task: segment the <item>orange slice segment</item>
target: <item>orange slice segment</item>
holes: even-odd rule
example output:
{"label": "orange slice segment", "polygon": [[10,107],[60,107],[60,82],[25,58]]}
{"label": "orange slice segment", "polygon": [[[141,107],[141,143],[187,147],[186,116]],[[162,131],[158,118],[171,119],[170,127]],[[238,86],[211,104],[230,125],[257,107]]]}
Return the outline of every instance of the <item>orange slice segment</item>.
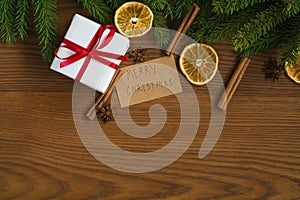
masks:
{"label": "orange slice segment", "polygon": [[180,68],[183,73],[186,77],[190,83],[197,85],[204,85],[208,83],[212,80],[216,73],[218,69],[219,58],[215,50],[210,46],[205,44],[193,43],[184,48],[183,52],[182,52],[179,60]]}
{"label": "orange slice segment", "polygon": [[297,83],[300,83],[300,55],[297,60],[296,64],[290,64],[286,63],[285,66],[285,70],[287,74],[291,79]]}
{"label": "orange slice segment", "polygon": [[153,20],[153,14],[149,7],[141,3],[137,2],[129,2],[125,3],[117,9],[116,13],[114,18],[115,24],[119,32],[127,37],[138,37],[146,34],[151,29]]}

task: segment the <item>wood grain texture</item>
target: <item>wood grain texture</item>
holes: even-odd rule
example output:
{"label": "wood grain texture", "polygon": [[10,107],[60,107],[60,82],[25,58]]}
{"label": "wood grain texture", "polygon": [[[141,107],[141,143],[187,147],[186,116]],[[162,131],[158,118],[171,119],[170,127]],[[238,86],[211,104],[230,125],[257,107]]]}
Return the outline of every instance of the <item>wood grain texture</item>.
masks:
{"label": "wood grain texture", "polygon": [[[72,97],[73,81],[49,69],[49,63],[42,62],[37,44],[36,36],[32,34],[24,40],[11,45],[0,44],[0,185],[0,199],[104,199],[108,200],[131,199],[162,199],[166,200],[217,199],[231,200],[252,199],[296,200],[300,198],[300,86],[294,83],[283,74],[278,83],[265,79],[263,70],[269,59],[277,54],[276,50],[254,56],[228,108],[225,125],[221,137],[211,153],[202,160],[198,159],[198,152],[209,125],[211,114],[210,108],[211,104],[207,87],[193,87],[199,100],[201,113],[198,133],[194,141],[185,153],[174,163],[158,171],[140,174],[125,173],[110,168],[95,159],[85,148],[77,133],[73,119],[72,108]],[[138,139],[123,133],[114,122],[104,124],[99,123],[113,143],[126,150],[134,152],[149,152],[162,148],[174,138],[180,122],[179,105],[174,95],[138,105],[132,106],[130,110],[132,118],[137,124],[146,125],[149,121],[148,113],[150,106],[156,103],[161,104],[165,107],[168,116],[166,125],[158,134],[148,139]],[[227,40],[212,44],[220,56],[220,72],[226,85],[230,76],[239,60],[238,55],[232,51]],[[60,28],[58,36],[62,37],[74,13],[85,13],[79,4],[66,1],[57,1]],[[150,50],[148,60],[161,55],[162,51]]]}

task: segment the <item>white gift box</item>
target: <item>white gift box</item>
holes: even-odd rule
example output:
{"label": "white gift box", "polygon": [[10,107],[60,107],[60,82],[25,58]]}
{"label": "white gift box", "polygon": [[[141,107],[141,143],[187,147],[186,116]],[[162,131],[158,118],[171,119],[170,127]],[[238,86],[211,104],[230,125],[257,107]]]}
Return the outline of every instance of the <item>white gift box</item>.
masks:
{"label": "white gift box", "polygon": [[[100,92],[105,92],[109,85],[116,71],[117,70],[113,68],[95,60],[92,58],[89,63],[79,82],[87,86]],[[87,48],[101,25],[90,20],[80,15],[76,14],[73,19],[69,28],[64,38],[73,42],[82,47]],[[84,62],[86,57],[83,58],[73,63],[68,65],[61,68],[60,63],[66,60],[60,59],[60,58],[65,58],[70,56],[76,53],[66,48],[58,48],[57,54],[59,58],[55,57],[52,63],[50,68],[71,78],[75,79]],[[112,39],[109,44],[102,48],[101,47],[101,51],[120,55],[124,55],[130,46],[130,42],[128,38],[117,33],[115,33]],[[120,64],[121,60],[103,57],[107,60],[118,65]],[[109,33],[111,30],[105,30],[100,40],[100,45]],[[61,46],[65,44],[62,43]]]}

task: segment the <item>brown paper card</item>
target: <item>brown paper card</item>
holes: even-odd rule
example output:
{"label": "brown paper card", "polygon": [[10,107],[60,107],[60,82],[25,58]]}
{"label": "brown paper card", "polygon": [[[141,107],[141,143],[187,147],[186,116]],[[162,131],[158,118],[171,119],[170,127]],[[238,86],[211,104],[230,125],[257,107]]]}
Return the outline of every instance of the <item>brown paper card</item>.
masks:
{"label": "brown paper card", "polygon": [[173,55],[153,60],[129,66],[121,68],[120,69],[123,73],[122,77],[121,77],[116,86],[118,97],[122,108],[125,107],[136,104],[152,100],[182,92],[181,85],[177,70],[175,61]]}

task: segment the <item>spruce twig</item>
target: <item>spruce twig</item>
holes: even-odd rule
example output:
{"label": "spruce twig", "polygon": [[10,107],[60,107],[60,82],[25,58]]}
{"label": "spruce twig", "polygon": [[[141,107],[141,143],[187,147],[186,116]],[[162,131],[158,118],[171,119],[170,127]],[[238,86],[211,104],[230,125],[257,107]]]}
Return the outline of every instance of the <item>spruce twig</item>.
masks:
{"label": "spruce twig", "polygon": [[300,1],[298,0],[283,0],[283,1],[286,6],[286,12],[290,13],[291,14],[295,14],[299,12],[300,10]]}
{"label": "spruce twig", "polygon": [[0,33],[2,41],[9,44],[14,42],[16,34],[15,33],[14,21],[15,5],[16,2],[13,0],[1,0],[0,3]]}
{"label": "spruce twig", "polygon": [[288,26],[284,32],[285,34],[285,36],[283,36],[284,40],[282,40],[281,49],[281,57],[283,62],[295,63],[298,57],[299,57],[300,47],[300,15],[297,16],[290,20],[290,24],[289,22]]}
{"label": "spruce twig", "polygon": [[35,11],[34,16],[35,14],[36,30],[38,34],[39,44],[39,45],[41,49],[41,53],[43,58],[48,61],[50,61],[53,57],[53,53],[56,47],[56,30],[57,24],[56,5],[55,1],[49,0],[33,0],[33,4]]}
{"label": "spruce twig", "polygon": [[17,2],[16,19],[16,27],[17,35],[22,39],[24,39],[27,35],[27,33],[29,29],[29,20],[30,4],[30,0],[18,0]]}
{"label": "spruce twig", "polygon": [[156,40],[161,47],[166,46],[170,41],[171,40],[170,35],[167,29],[166,23],[166,19],[164,17],[162,13],[154,11],[154,19],[153,24],[156,29],[151,29],[154,30],[153,33],[156,39]]}
{"label": "spruce twig", "polygon": [[[166,17],[180,21],[184,17],[188,10],[195,1],[200,7],[200,12],[187,34],[191,36],[198,42],[212,42],[226,38],[232,38],[233,49],[242,55],[248,55],[267,50],[273,47],[280,46],[282,54],[281,57],[283,61],[294,62],[300,50],[300,0],[284,0],[280,1],[268,0],[245,0],[241,1],[233,0],[183,0],[179,1],[165,0],[139,0],[149,6],[154,14],[154,19],[153,26],[158,27],[167,28],[166,21]],[[51,60],[54,48],[56,48],[56,32],[55,34],[57,19],[55,1],[49,0],[0,0],[0,35],[2,42],[11,43],[15,41],[15,37],[25,38],[30,27],[29,17],[31,13],[31,7],[33,7],[37,32],[42,55],[44,59]],[[93,18],[103,24],[113,23],[113,14],[116,9],[127,1],[125,0],[75,0],[82,3],[83,7],[90,13]],[[166,45],[170,40],[169,32],[164,29],[157,29],[153,31],[155,36],[160,45]]]}
{"label": "spruce twig", "polygon": [[257,13],[255,17],[254,18],[250,18],[248,23],[245,24],[232,39],[232,43],[234,50],[238,52],[242,52],[245,48],[254,44],[261,37],[269,32],[279,24],[288,19],[287,15],[283,13],[282,4],[280,3],[275,3],[277,4],[271,6],[267,9],[264,11]]}
{"label": "spruce twig", "polygon": [[[162,11],[167,3],[167,0],[152,0],[151,2],[150,0],[150,5],[151,9],[158,11]],[[149,2],[148,0],[147,4]]]}
{"label": "spruce twig", "polygon": [[255,5],[255,4],[267,2],[269,0],[213,0],[212,3],[213,7],[214,7],[213,11],[222,14],[232,14],[237,11],[239,11],[248,7],[251,6]]}
{"label": "spruce twig", "polygon": [[[102,24],[105,24],[112,23],[112,21],[113,17],[111,17],[112,13],[112,11],[110,7],[105,4],[102,0],[78,0],[79,3],[80,1],[83,5],[83,6],[92,16],[93,17]],[[120,5],[122,2],[123,1],[119,1]]]}
{"label": "spruce twig", "polygon": [[281,26],[273,30],[269,33],[261,37],[254,43],[250,46],[246,47],[241,54],[242,57],[250,56],[250,55],[266,51],[277,46],[282,42],[282,38],[284,38],[286,33],[285,32],[285,28]]}
{"label": "spruce twig", "polygon": [[205,42],[206,41],[210,43],[211,42],[215,42],[215,41],[227,38],[232,38],[238,31],[240,29],[248,22],[249,22],[250,17],[255,16],[256,13],[263,11],[266,7],[262,5],[258,5],[260,6],[254,6],[250,8],[249,7],[245,9],[237,15],[214,15],[209,18],[213,21],[208,23],[210,24],[214,23],[212,24],[216,27],[214,28],[208,28],[206,32]]}
{"label": "spruce twig", "polygon": [[213,16],[206,21],[204,22],[202,22],[201,26],[196,32],[192,34],[194,36],[195,40],[201,43],[204,42],[204,41],[209,43],[214,42],[220,39],[227,38],[229,37],[230,32],[225,30],[226,31],[223,30],[228,28],[229,27],[222,28],[222,24],[225,23],[227,17],[229,16],[214,15],[216,16]]}
{"label": "spruce twig", "polygon": [[118,7],[126,2],[126,0],[106,0],[106,2],[110,8],[111,7],[113,9],[117,9]]}
{"label": "spruce twig", "polygon": [[165,7],[163,11],[164,14],[166,18],[169,17],[172,21],[174,18],[174,16],[175,14],[172,8],[174,6],[173,1],[169,2],[167,1],[165,5]]}
{"label": "spruce twig", "polygon": [[193,2],[195,1],[189,0],[181,0],[179,1],[175,1],[174,6],[174,8],[175,18],[181,21],[182,21],[182,20],[191,7]]}
{"label": "spruce twig", "polygon": [[201,43],[204,41],[204,37],[207,35],[206,33],[208,30],[209,25],[213,14],[211,10],[211,4],[209,1],[203,0],[200,0],[196,1],[197,5],[201,5],[200,10],[190,29],[188,31],[188,36],[189,34],[192,38]]}

